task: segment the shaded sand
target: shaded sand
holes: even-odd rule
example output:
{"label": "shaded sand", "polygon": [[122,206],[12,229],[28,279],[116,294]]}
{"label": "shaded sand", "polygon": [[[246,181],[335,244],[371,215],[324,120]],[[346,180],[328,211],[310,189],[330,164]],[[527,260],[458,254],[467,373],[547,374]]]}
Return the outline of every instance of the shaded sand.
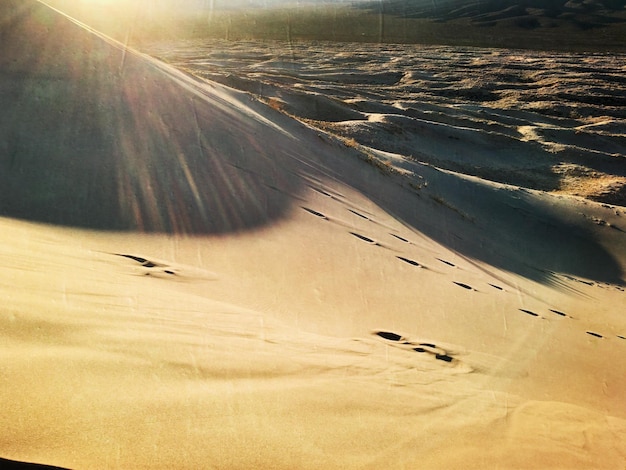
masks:
{"label": "shaded sand", "polygon": [[203,82],[83,29],[40,3],[23,1],[2,4],[2,54],[0,58],[2,104],[0,170],[0,223],[1,373],[0,455],[6,459],[75,468],[622,468],[626,457],[626,320],[623,314],[626,255],[626,208],[506,185],[412,161],[403,173],[380,164],[383,156],[399,162],[397,155],[363,148],[306,125],[244,93],[213,82]]}

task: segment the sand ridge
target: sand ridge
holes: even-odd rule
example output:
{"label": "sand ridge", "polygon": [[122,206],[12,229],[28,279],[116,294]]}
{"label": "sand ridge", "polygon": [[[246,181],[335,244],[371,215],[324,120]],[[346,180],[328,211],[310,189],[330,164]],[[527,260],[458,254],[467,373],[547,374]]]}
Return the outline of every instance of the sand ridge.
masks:
{"label": "sand ridge", "polygon": [[259,95],[285,111],[325,129],[379,150],[400,154],[409,159],[499,182],[537,189],[574,194],[609,203],[623,205],[624,167],[624,86],[621,54],[576,54],[442,46],[345,44],[317,43],[311,48],[309,43],[253,42],[230,43],[216,39],[146,45],[150,52],[208,79]]}

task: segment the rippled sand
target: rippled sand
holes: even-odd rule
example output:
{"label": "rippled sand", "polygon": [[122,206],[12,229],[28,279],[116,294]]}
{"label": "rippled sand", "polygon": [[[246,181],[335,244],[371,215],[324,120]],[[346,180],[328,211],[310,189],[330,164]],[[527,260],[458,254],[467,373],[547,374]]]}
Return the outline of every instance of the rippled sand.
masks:
{"label": "rippled sand", "polygon": [[372,148],[396,154],[408,162],[417,161],[493,181],[537,189],[576,195],[614,204],[626,204],[626,56],[618,54],[590,54],[408,45],[344,44],[301,42],[300,43],[204,41],[152,45],[148,51],[199,76],[253,93],[274,106],[315,126]]}

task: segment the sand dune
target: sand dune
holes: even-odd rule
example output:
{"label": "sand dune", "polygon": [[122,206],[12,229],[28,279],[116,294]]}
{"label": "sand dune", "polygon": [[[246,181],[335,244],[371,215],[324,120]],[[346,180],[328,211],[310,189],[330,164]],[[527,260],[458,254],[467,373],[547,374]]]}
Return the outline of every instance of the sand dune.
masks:
{"label": "sand dune", "polygon": [[[251,42],[238,44],[202,40],[173,47],[171,42],[149,48],[151,52],[206,78],[274,100],[276,105],[300,118],[318,121],[316,125],[373,148],[400,154],[405,158],[499,182],[536,189],[565,192],[613,204],[625,205],[626,169],[625,111],[622,55],[554,53],[405,45],[323,44],[294,43],[287,48],[278,43]],[[256,50],[259,60],[249,54]]]}
{"label": "sand dune", "polygon": [[[445,166],[462,148],[498,175],[508,168],[497,151],[482,156],[476,149],[485,142],[500,142],[538,159],[546,141],[581,147],[578,134],[562,130],[580,126],[592,144],[604,134],[620,134],[613,114],[584,124],[574,119],[526,109],[494,107],[488,124],[478,125],[478,107],[453,105],[425,97],[374,99],[393,80],[380,73],[349,107],[329,81],[348,71],[357,91],[367,74],[354,63],[324,71],[316,89],[302,77],[306,67],[285,73],[287,61],[267,53],[256,74],[279,67],[282,84],[244,75],[230,84],[257,84],[246,91],[198,78],[128,49],[71,21],[38,2],[22,1],[3,3],[0,70],[2,104],[0,162],[0,293],[2,300],[2,402],[0,455],[7,459],[73,468],[613,468],[623,467],[626,454],[626,365],[626,320],[623,315],[626,256],[626,209],[562,193],[556,194]],[[425,159],[411,158],[393,145],[404,135],[410,140],[426,135]],[[365,125],[379,145],[361,143],[335,135]],[[391,139],[387,133],[411,119],[413,124]],[[404,134],[419,122],[425,126],[410,137]],[[344,110],[341,120],[330,122],[335,110]],[[446,132],[460,139],[444,146]],[[203,73],[226,83],[227,75]],[[418,71],[399,80],[419,80]]]}

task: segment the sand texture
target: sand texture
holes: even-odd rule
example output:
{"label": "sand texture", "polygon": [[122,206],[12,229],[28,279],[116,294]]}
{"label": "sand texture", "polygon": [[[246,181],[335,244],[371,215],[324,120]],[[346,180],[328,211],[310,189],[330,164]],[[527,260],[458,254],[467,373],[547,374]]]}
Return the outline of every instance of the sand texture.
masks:
{"label": "sand texture", "polygon": [[[626,208],[624,204],[624,108],[620,64],[606,56],[590,56],[587,67],[573,56],[542,56],[535,62],[512,53],[429,48],[406,56],[399,50],[381,54],[376,75],[349,48],[343,61],[313,43],[292,62],[283,56],[242,44],[222,53],[194,47],[160,50],[177,68],[130,49],[71,20],[37,1],[9,0],[0,5],[0,300],[0,430],[0,457],[15,462],[32,462],[73,469],[209,468],[344,469],[415,468],[623,468],[626,463],[626,276]],[[516,86],[507,78],[492,92],[472,82],[493,73],[499,59],[504,76],[519,65],[539,82],[550,79],[552,62],[572,60],[571,76],[596,73],[593,93],[617,100],[612,103],[567,101],[567,80],[559,79],[541,101],[545,84]],[[455,83],[437,63],[446,59],[468,70]],[[597,179],[582,171],[560,175],[556,169],[570,167],[597,172]],[[392,69],[392,56],[412,63]],[[485,60],[484,74],[474,65]]]}
{"label": "sand texture", "polygon": [[626,58],[623,54],[585,54],[432,46],[319,43],[312,47],[310,43],[199,41],[155,43],[147,47],[150,52],[197,75],[259,96],[270,104],[316,126],[371,148],[400,155],[404,162],[392,161],[392,165],[410,169],[413,162],[419,162],[497,182],[554,192],[562,192],[613,204],[626,205],[626,82],[624,78]]}

